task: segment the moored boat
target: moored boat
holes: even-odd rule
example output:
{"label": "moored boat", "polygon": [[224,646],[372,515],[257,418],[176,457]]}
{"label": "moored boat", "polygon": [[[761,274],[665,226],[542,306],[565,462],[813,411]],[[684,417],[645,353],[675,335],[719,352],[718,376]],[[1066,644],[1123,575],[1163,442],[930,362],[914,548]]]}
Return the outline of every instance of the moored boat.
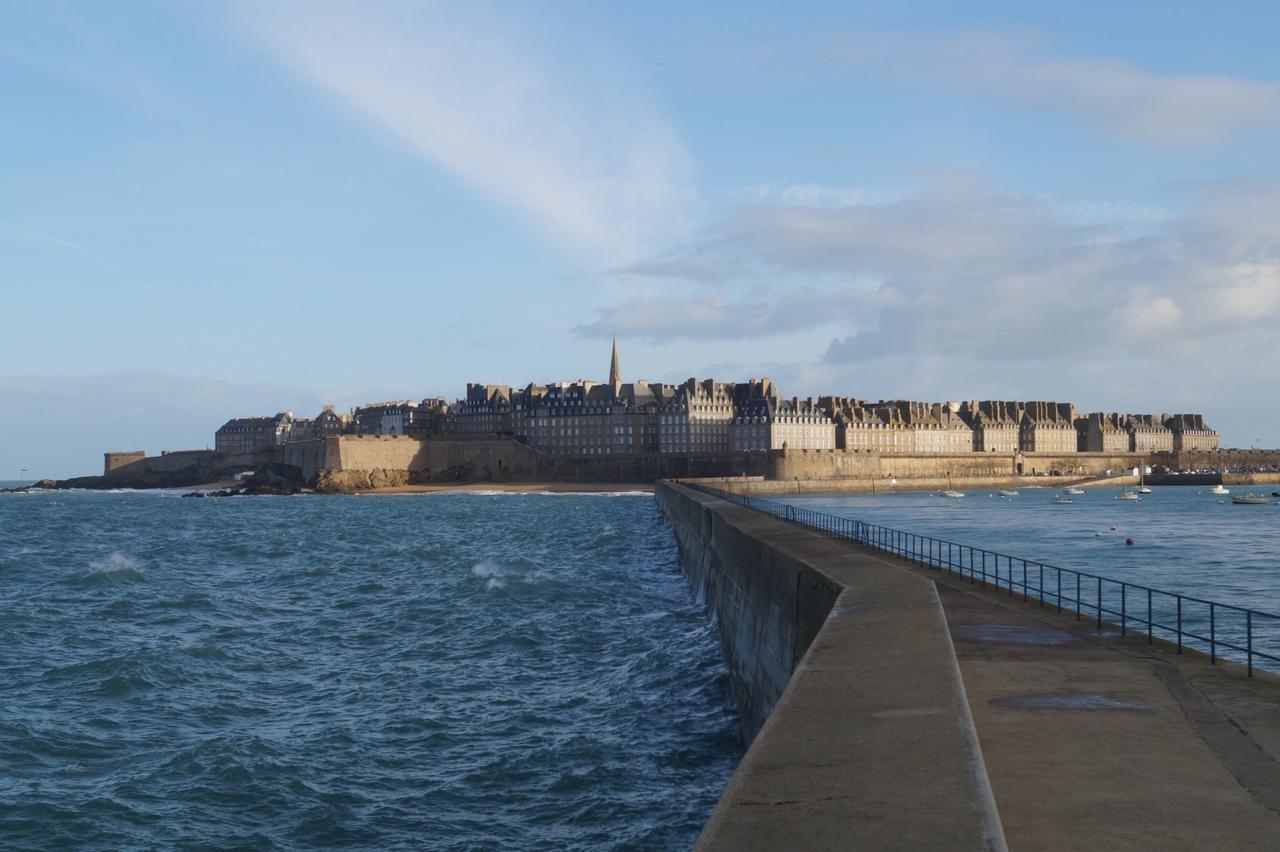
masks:
{"label": "moored boat", "polygon": [[1252,492],[1246,492],[1245,494],[1232,497],[1232,504],[1253,505],[1270,505],[1270,499],[1264,495],[1256,494]]}
{"label": "moored boat", "polygon": [[957,491],[948,489],[941,492],[941,496],[951,498],[962,498],[966,496],[964,492]]}
{"label": "moored boat", "polygon": [[1086,493],[1084,488],[1076,486],[1069,486],[1064,489],[1064,493],[1068,495],[1078,496]]}
{"label": "moored boat", "polygon": [[1019,492],[1016,490],[1001,490],[997,493],[1003,497],[1015,497],[1019,496]]}
{"label": "moored boat", "polygon": [[1225,488],[1222,484],[1218,484],[1210,489],[1209,493],[1216,495],[1226,495],[1230,493],[1229,489]]}
{"label": "moored boat", "polygon": [[1071,498],[1067,496],[1060,495],[1056,495],[1052,498],[1051,502],[1055,504],[1071,504],[1072,502]]}
{"label": "moored boat", "polygon": [[1123,501],[1138,501],[1141,499],[1139,495],[1125,488],[1115,499]]}

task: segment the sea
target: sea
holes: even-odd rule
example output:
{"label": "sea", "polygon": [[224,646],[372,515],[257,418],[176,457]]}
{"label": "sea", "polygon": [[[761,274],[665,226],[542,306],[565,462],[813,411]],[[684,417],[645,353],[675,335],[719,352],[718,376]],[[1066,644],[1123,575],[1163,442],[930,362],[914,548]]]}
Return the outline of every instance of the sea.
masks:
{"label": "sea", "polygon": [[[1168,592],[1268,613],[1278,617],[1253,619],[1256,648],[1280,656],[1280,497],[1271,497],[1271,505],[1235,505],[1229,497],[1211,494],[1208,486],[1155,486],[1137,502],[1117,500],[1120,488],[1091,488],[1062,505],[1051,502],[1059,489],[1019,487],[1017,497],[1003,497],[996,491],[967,491],[962,499],[924,492],[787,496],[771,500],[928,536]],[[1245,647],[1244,619],[1240,613],[1222,610],[1215,613],[1217,635]],[[1202,604],[1185,602],[1185,625],[1204,635],[1209,635],[1208,612]],[[1154,596],[1157,623],[1175,623],[1174,601]],[[1146,618],[1146,593],[1130,594],[1125,604],[1136,618]],[[1121,612],[1118,586],[1104,585],[1104,607]],[[1269,497],[1278,485],[1231,488],[1233,495],[1249,490]],[[1262,667],[1280,671],[1280,662],[1261,660]],[[1228,659],[1244,659],[1227,649]],[[1052,574],[1045,584],[1054,588]]]}
{"label": "sea", "polygon": [[177,492],[39,491],[0,495],[0,849],[522,849],[683,849],[691,847],[741,756],[738,727],[714,628],[679,569],[675,544],[650,494],[469,494],[184,498]]}

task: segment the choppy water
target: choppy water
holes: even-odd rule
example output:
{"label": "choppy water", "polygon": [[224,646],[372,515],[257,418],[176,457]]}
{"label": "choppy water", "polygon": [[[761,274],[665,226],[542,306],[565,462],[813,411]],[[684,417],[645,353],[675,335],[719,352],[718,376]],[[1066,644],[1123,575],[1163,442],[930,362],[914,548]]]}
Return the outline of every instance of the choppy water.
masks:
{"label": "choppy water", "polygon": [[650,497],[477,495],[189,499],[150,493],[57,492],[0,496],[0,848],[363,848],[463,849],[688,848],[704,823],[739,757],[737,730],[714,634],[678,569],[674,544]]}
{"label": "choppy water", "polygon": [[[1209,494],[1206,486],[1155,487],[1138,502],[1116,501],[1119,489],[1090,489],[1067,506],[1050,503],[1057,489],[1021,489],[1018,497],[1002,498],[995,492],[969,492],[964,499],[948,499],[929,493],[813,495],[776,498],[783,502],[1154,588],[1280,615],[1280,505],[1252,506],[1231,504],[1229,498]],[[1280,620],[1263,619],[1253,625],[1266,651],[1280,655]],[[1220,613],[1217,627],[1227,638],[1243,642],[1243,622],[1238,614]],[[1191,626],[1207,634],[1207,610],[1188,604],[1183,615]],[[1119,589],[1106,588],[1106,606],[1120,611]],[[1145,615],[1145,596],[1128,602],[1139,615]],[[1268,495],[1280,486],[1253,486],[1252,491]],[[1172,624],[1175,616],[1165,603],[1165,620]],[[1280,669],[1275,662],[1266,662],[1268,668]],[[1247,490],[1234,485],[1233,494]]]}

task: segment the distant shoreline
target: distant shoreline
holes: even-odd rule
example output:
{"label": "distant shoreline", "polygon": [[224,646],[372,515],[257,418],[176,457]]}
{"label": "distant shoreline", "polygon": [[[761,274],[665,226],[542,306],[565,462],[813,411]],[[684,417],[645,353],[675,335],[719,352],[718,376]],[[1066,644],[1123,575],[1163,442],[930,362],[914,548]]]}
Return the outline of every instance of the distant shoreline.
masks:
{"label": "distant shoreline", "polygon": [[475,483],[407,485],[364,490],[353,492],[359,494],[403,494],[469,492],[489,492],[524,493],[538,492],[557,493],[573,493],[654,492],[655,483],[611,483],[589,482],[576,483],[552,482],[519,483],[505,482],[477,482]]}

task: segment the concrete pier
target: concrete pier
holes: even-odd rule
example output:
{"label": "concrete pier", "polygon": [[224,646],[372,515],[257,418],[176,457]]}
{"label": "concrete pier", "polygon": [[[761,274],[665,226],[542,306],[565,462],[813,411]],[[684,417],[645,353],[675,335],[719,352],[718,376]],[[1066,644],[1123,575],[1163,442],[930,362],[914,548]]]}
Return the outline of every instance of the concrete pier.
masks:
{"label": "concrete pier", "polygon": [[1280,679],[1266,675],[1247,680],[1239,666],[1210,666],[1205,656],[1131,636],[993,592],[677,485],[661,484],[656,495],[677,536],[685,569],[715,611],[750,747],[699,842],[700,849],[1042,849],[1280,849]]}

